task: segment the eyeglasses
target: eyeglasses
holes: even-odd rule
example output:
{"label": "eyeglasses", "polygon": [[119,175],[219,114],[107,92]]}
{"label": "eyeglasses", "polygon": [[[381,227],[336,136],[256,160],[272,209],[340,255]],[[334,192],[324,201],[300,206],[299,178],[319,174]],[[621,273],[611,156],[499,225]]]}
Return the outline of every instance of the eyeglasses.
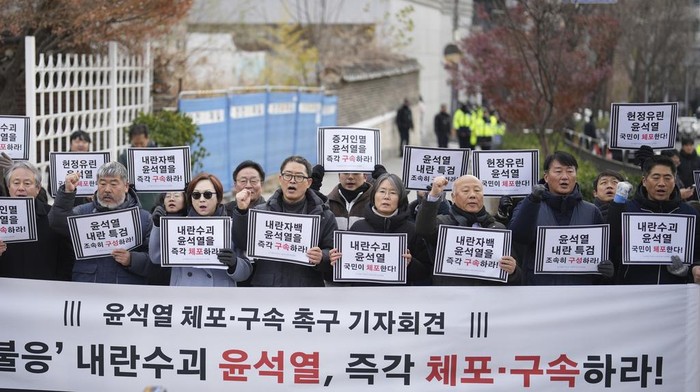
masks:
{"label": "eyeglasses", "polygon": [[240,183],[241,185],[245,185],[249,184],[254,186],[260,183],[260,179],[258,178],[242,178],[237,180],[236,179],[236,183]]}
{"label": "eyeglasses", "polygon": [[167,199],[181,199],[183,196],[183,194],[179,192],[176,192],[172,193],[166,193],[164,198]]}
{"label": "eyeglasses", "polygon": [[196,191],[191,193],[191,195],[194,200],[199,200],[203,195],[206,200],[207,200],[211,199],[214,194],[214,193],[210,191],[200,192]]}
{"label": "eyeglasses", "polygon": [[293,179],[297,182],[301,182],[309,178],[311,178],[300,174],[282,173],[281,175],[284,180],[286,181],[290,181]]}

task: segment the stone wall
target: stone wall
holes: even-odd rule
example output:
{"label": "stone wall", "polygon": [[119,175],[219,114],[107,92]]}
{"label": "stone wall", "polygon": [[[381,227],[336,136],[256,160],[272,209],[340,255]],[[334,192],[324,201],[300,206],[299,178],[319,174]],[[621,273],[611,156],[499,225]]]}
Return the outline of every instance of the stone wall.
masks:
{"label": "stone wall", "polygon": [[420,136],[420,126],[421,122],[419,104],[419,70],[415,68],[405,73],[393,72],[376,72],[372,74],[365,74],[365,77],[349,76],[333,86],[332,91],[338,98],[338,126],[346,126],[357,125],[381,129],[382,150],[383,154],[397,155],[399,142],[398,132],[394,124],[395,113],[402,104],[404,99],[408,98],[411,104],[416,129],[410,135],[410,144],[421,144]]}

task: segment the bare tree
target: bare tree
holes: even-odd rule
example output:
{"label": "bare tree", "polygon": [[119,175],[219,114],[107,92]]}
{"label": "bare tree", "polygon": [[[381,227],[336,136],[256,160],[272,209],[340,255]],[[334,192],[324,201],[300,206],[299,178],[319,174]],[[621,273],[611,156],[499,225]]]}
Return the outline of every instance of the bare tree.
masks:
{"label": "bare tree", "polygon": [[683,66],[687,59],[692,38],[690,33],[693,19],[689,1],[625,0],[620,0],[612,10],[619,21],[621,29],[620,40],[615,56],[626,72],[629,81],[628,99],[633,102],[654,102],[667,100],[673,86],[680,88],[683,82],[684,72]]}

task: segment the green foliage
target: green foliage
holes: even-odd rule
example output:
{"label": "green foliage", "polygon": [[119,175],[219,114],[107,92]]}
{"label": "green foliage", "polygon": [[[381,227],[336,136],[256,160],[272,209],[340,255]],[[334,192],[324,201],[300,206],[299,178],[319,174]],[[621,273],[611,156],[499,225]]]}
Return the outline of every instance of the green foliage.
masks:
{"label": "green foliage", "polygon": [[265,84],[278,85],[289,85],[316,86],[319,82],[316,77],[316,68],[319,61],[319,50],[306,38],[307,32],[300,24],[279,24],[269,31],[270,38],[263,40],[264,44],[270,48],[271,55],[266,64],[262,77]]}
{"label": "green foliage", "polygon": [[140,113],[134,121],[133,124],[143,124],[149,127],[149,138],[161,147],[186,146],[190,146],[190,154],[193,171],[198,172],[203,168],[202,163],[203,159],[209,154],[202,145],[203,137],[198,128],[191,118],[182,113],[170,111],[161,111],[152,114]]}
{"label": "green foliage", "polygon": [[392,47],[396,49],[401,49],[405,48],[411,44],[413,40],[411,33],[414,31],[415,26],[412,18],[415,11],[415,9],[412,5],[408,5],[397,11],[393,16],[387,11],[384,16],[385,24],[384,36],[390,37]]}

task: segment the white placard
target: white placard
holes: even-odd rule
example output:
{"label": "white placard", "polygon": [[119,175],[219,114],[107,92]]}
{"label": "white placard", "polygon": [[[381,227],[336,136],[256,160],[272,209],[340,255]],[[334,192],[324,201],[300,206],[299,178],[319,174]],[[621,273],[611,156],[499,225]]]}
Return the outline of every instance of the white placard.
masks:
{"label": "white placard", "polygon": [[35,206],[35,202],[33,198],[16,197],[0,197],[0,239],[6,243],[19,242],[30,242],[38,240]]}
{"label": "white placard", "polygon": [[5,152],[8,156],[14,160],[29,160],[30,132],[30,118],[23,116],[14,116],[0,115],[0,152]]}
{"label": "white placard", "polygon": [[603,225],[538,226],[535,270],[535,274],[598,274],[598,264],[604,260],[609,260],[608,254],[609,246],[609,224]]}
{"label": "white placard", "polygon": [[109,212],[80,215],[68,216],[68,222],[73,246],[77,260],[109,256],[113,250],[122,249],[131,250],[141,245],[143,241],[140,215],[138,206],[131,208]]}
{"label": "white placard", "polygon": [[499,259],[506,255],[510,255],[512,234],[510,230],[479,228],[470,228],[458,226],[440,225],[438,231],[438,237],[434,271],[435,275],[463,278],[471,278],[503,282],[507,282],[508,273],[499,267]]}
{"label": "white placard", "polygon": [[340,231],[334,231],[334,246],[343,256],[336,264],[334,268],[334,281],[339,282],[402,283],[406,284],[406,261],[403,256],[407,249],[407,234],[367,233]]}
{"label": "white placard", "polygon": [[182,147],[142,148],[131,148],[127,149],[128,159],[129,184],[133,184],[136,191],[156,193],[174,191],[183,191],[191,178],[191,167],[189,146]]}
{"label": "white placard", "polygon": [[469,149],[459,149],[431,148],[411,146],[404,146],[403,173],[403,181],[407,189],[412,190],[426,190],[428,186],[432,184],[434,177],[443,176],[449,181],[444,191],[451,191],[454,181],[461,176],[467,174],[469,162]]}
{"label": "white placard", "polygon": [[232,244],[231,217],[169,217],[163,216],[161,220],[160,238],[161,248],[161,265],[168,267],[179,267],[183,266],[194,267],[219,268],[223,269],[228,268],[218,261],[217,254],[221,249],[230,249]]}
{"label": "white placard", "polygon": [[380,130],[369,128],[337,127],[318,127],[318,163],[324,166],[325,172],[372,172],[376,164],[381,164],[381,153]]}
{"label": "white placard", "polygon": [[473,172],[476,177],[482,180],[484,191],[484,196],[528,196],[531,192],[533,186],[539,181],[539,150],[486,150],[473,152]]}
{"label": "white placard", "polygon": [[306,254],[310,248],[318,246],[320,233],[320,215],[295,214],[249,209],[248,214],[248,237],[247,248],[249,258],[270,260],[293,263],[308,266],[313,266]]}
{"label": "white placard", "polygon": [[678,115],[678,103],[635,103],[627,104],[615,103],[611,104],[610,135],[610,148],[623,149],[639,149],[643,144],[658,149],[675,148],[675,141],[677,130],[676,124]]}
{"label": "white placard", "polygon": [[696,392],[700,381],[699,326],[700,289],[699,285],[676,285],[493,287],[364,287],[245,289],[213,287],[180,287],[62,282],[0,278],[0,314],[9,315],[0,320],[2,354],[0,388],[7,390],[94,391],[114,392],[141,391],[147,386],[162,386],[170,392],[264,391],[273,392],[326,390],[336,392],[379,391],[430,392],[465,391]]}
{"label": "white placard", "polygon": [[689,264],[693,261],[696,217],[691,215],[675,214],[631,213],[622,213],[622,239],[623,243],[622,264],[646,264],[655,265],[672,263],[671,256],[678,255],[685,263]]}
{"label": "white placard", "polygon": [[93,196],[97,189],[97,171],[103,164],[111,161],[110,152],[76,152],[60,153],[50,152],[50,164],[51,182],[50,187],[53,197],[56,197],[59,187],[64,184],[66,175],[76,172],[80,172],[80,180],[77,185],[76,192],[76,196]]}

